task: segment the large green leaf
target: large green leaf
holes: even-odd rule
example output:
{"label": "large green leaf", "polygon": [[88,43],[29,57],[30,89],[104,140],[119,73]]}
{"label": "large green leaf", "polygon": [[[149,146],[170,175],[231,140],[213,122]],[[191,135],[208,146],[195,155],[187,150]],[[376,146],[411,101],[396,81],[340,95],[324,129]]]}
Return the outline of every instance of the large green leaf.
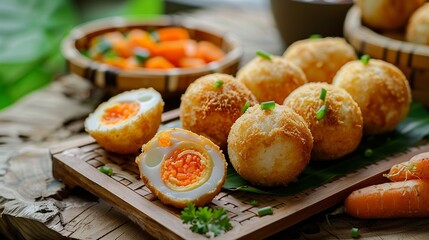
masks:
{"label": "large green leaf", "polygon": [[162,0],[144,1],[135,0],[121,1],[82,1],[60,0],[3,0],[0,5],[0,109],[9,105],[24,95],[51,82],[56,75],[64,74],[65,62],[60,50],[60,43],[69,30],[78,23],[109,16],[124,15],[132,14],[136,15],[151,14],[162,14],[164,5]]}
{"label": "large green leaf", "polygon": [[[399,124],[395,131],[387,134],[376,136],[368,136],[363,138],[358,148],[352,153],[338,160],[329,163],[311,162],[304,170],[297,179],[285,187],[265,188],[253,186],[241,177],[237,173],[232,167],[228,167],[227,179],[223,189],[244,191],[256,193],[286,195],[296,194],[310,188],[316,187],[328,182],[335,178],[339,177],[362,167],[380,160],[388,156],[408,148],[414,145],[429,135],[429,115],[423,107],[417,103],[412,103],[408,117]],[[373,149],[373,154],[369,157],[365,157],[364,153],[366,149]]]}
{"label": "large green leaf", "polygon": [[75,20],[72,7],[70,1],[64,0],[47,1],[43,0],[4,0],[0,6],[0,109],[8,105],[25,94],[50,82],[55,75],[63,72],[65,64],[60,52],[59,48],[61,40],[68,30],[75,24]]}

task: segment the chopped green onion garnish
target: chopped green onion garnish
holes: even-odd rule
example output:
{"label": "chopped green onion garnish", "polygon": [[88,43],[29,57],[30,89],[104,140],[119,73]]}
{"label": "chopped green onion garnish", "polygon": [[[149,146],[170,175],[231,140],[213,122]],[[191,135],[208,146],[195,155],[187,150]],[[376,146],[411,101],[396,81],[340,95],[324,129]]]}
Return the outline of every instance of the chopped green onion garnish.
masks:
{"label": "chopped green onion garnish", "polygon": [[102,37],[98,43],[98,44],[97,48],[98,52],[103,53],[107,52],[108,50],[112,49],[112,46],[108,40],[104,38],[103,39]]}
{"label": "chopped green onion garnish", "polygon": [[258,206],[259,204],[260,203],[256,200],[253,200],[248,203],[253,206]]}
{"label": "chopped green onion garnish", "polygon": [[362,55],[360,59],[361,62],[366,65],[369,63],[371,57],[369,55],[365,54],[366,55]]}
{"label": "chopped green onion garnish", "polygon": [[359,236],[359,229],[355,227],[354,226],[351,230],[351,234],[352,238],[358,238]]}
{"label": "chopped green onion garnish", "polygon": [[371,157],[373,154],[373,150],[369,148],[365,150],[364,155],[366,157]]}
{"label": "chopped green onion garnish", "polygon": [[110,167],[106,166],[102,166],[98,168],[99,171],[109,176],[111,176],[113,173],[113,169]]}
{"label": "chopped green onion garnish", "polygon": [[327,92],[327,90],[323,88],[321,90],[320,99],[323,101],[325,101],[326,96]]}
{"label": "chopped green onion garnish", "polygon": [[220,80],[216,80],[218,81],[214,82],[213,86],[216,88],[220,88],[223,84],[224,82]]}
{"label": "chopped green onion garnish", "polygon": [[328,106],[325,105],[327,104],[323,104],[316,113],[316,118],[317,120],[321,120],[325,117],[326,113],[327,109],[328,111]]}
{"label": "chopped green onion garnish", "polygon": [[154,31],[150,31],[149,33],[151,38],[156,42],[159,42],[159,36],[157,31],[155,29]]}
{"label": "chopped green onion garnish", "polygon": [[311,39],[318,39],[322,38],[322,35],[318,34],[313,34],[308,37]]}
{"label": "chopped green onion garnish", "polygon": [[263,110],[273,110],[275,107],[275,102],[273,101],[266,101],[268,102],[264,102],[260,103],[260,108]]}
{"label": "chopped green onion garnish", "polygon": [[143,63],[144,62],[150,57],[150,53],[147,49],[143,48],[135,48],[134,51],[134,55],[136,59],[139,63]]}
{"label": "chopped green onion garnish", "polygon": [[272,60],[272,55],[268,53],[260,51],[256,51],[256,55],[258,55],[260,57],[264,58],[268,60]]}
{"label": "chopped green onion garnish", "polygon": [[241,111],[243,115],[251,105],[251,103],[247,101],[242,108],[242,111]]}
{"label": "chopped green onion garnish", "polygon": [[273,214],[273,210],[272,207],[268,206],[267,207],[259,208],[258,211],[258,216],[261,217],[267,215],[271,215]]}
{"label": "chopped green onion garnish", "polygon": [[82,50],[81,53],[83,56],[90,58],[90,54],[88,50]]}
{"label": "chopped green onion garnish", "polygon": [[118,56],[115,51],[112,50],[114,49],[111,49],[109,50],[104,53],[104,57],[110,59],[118,57]]}
{"label": "chopped green onion garnish", "polygon": [[322,105],[316,113],[316,119],[319,120],[323,119],[325,117],[327,110],[327,105],[325,104],[323,105]]}

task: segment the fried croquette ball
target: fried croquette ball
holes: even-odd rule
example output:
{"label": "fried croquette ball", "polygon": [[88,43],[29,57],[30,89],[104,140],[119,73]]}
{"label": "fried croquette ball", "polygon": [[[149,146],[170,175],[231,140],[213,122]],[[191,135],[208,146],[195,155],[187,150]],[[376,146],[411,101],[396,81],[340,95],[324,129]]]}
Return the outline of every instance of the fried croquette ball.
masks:
{"label": "fried croquette ball", "polygon": [[359,8],[361,12],[362,20],[364,24],[372,28],[382,30],[392,30],[401,28],[405,26],[409,18],[414,11],[427,1],[425,0],[360,0],[356,0],[356,3]]}
{"label": "fried croquette ball", "polygon": [[178,128],[172,128],[158,132],[147,144],[143,145],[141,154],[135,159],[140,171],[141,178],[154,195],[158,197],[163,203],[174,206],[178,208],[184,208],[189,203],[193,203],[198,206],[202,206],[208,204],[220,191],[225,181],[226,177],[227,163],[223,154],[219,147],[205,137],[196,134],[190,131]]}
{"label": "fried croquette ball", "polygon": [[151,88],[147,89],[140,89],[123,92],[111,98],[97,107],[95,111],[88,116],[85,121],[85,130],[104,148],[108,151],[123,154],[137,153],[143,144],[149,141],[155,134],[160,126],[164,103],[160,94],[155,90]]}
{"label": "fried croquette ball", "polygon": [[411,17],[406,30],[406,40],[410,42],[429,45],[429,3],[427,3],[415,11]]}
{"label": "fried croquette ball", "polygon": [[394,130],[400,121],[407,116],[412,98],[408,81],[402,72],[396,66],[381,60],[372,59],[366,64],[360,61],[354,61],[347,64],[338,72],[334,79],[333,84],[346,90],[358,104],[362,112],[364,127],[364,134],[379,134]]}
{"label": "fried croquette ball", "polygon": [[231,126],[242,113],[243,106],[248,102],[252,105],[257,103],[256,97],[241,83],[231,75],[215,73],[204,76],[196,80],[191,84],[181,98],[180,113],[180,117],[183,128],[208,138],[223,149],[226,149],[226,145],[227,139]]}
{"label": "fried croquette ball", "polygon": [[282,104],[284,100],[293,90],[306,83],[307,81],[306,77],[303,71],[293,63],[288,61],[281,57],[273,56],[269,59],[257,56],[237,72],[237,79],[245,85],[256,97],[259,102],[262,102],[274,100],[277,104]]}
{"label": "fried croquette ball", "polygon": [[[335,86],[325,83],[309,83],[297,89],[286,98],[284,104],[292,109],[297,113],[304,118],[308,125],[314,139],[314,146],[312,152],[312,160],[332,160],[337,159],[355,150],[361,141],[363,125],[362,115],[359,106],[345,90]],[[327,90],[323,101],[321,95],[323,90]],[[321,106],[326,106],[325,111]]]}
{"label": "fried croquette ball", "polygon": [[347,62],[358,59],[352,46],[347,43],[343,38],[335,38],[327,37],[325,38],[300,40],[295,42],[288,47],[283,55],[285,59],[292,62],[304,71],[308,82],[324,82],[331,83],[334,76],[339,69]]}
{"label": "fried croquette ball", "polygon": [[274,110],[262,110],[259,104],[251,107],[233,124],[228,139],[228,153],[230,162],[239,175],[254,185],[265,186],[277,186],[286,185],[297,177],[309,163],[310,155],[313,145],[313,139],[310,131],[304,119],[294,112],[289,108],[282,105],[275,104]]}

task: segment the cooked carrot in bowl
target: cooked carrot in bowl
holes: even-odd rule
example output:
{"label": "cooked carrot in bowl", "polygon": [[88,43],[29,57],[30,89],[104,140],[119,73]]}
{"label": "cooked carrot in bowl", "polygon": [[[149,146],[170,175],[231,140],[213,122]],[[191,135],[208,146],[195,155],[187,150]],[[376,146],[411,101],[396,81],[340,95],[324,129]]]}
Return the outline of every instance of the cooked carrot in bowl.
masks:
{"label": "cooked carrot in bowl", "polygon": [[209,41],[197,41],[191,37],[188,31],[182,27],[164,27],[151,31],[151,32],[136,28],[124,33],[119,31],[110,32],[94,37],[91,41],[85,55],[94,60],[122,69],[137,69],[141,68],[154,69],[187,68],[196,68],[201,67],[208,63],[219,60],[224,57],[225,53],[220,47]]}

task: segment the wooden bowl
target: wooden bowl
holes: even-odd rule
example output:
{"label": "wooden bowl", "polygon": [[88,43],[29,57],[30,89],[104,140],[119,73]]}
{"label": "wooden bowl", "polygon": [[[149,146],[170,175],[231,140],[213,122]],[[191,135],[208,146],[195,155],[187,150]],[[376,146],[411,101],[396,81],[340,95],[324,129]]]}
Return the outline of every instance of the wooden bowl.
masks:
{"label": "wooden bowl", "polygon": [[[117,92],[139,88],[146,88],[151,87],[155,89],[164,96],[177,96],[181,94],[185,91],[189,84],[199,77],[212,73],[218,73],[235,74],[239,66],[243,51],[237,39],[232,35],[195,22],[194,20],[176,16],[163,16],[144,20],[133,18],[118,17],[96,20],[76,27],[71,32],[63,41],[62,46],[62,52],[67,61],[67,67],[70,72],[78,75],[92,82],[95,86]],[[181,26],[189,30],[191,38],[199,41],[204,40],[209,41],[220,47],[226,52],[225,57],[218,61],[212,62],[203,67],[191,69],[177,68],[165,70],[122,70],[90,59],[81,54],[80,50],[87,49],[92,38],[107,32],[115,31],[126,32],[134,28],[139,28],[145,30],[156,28],[166,27],[167,26]]]}
{"label": "wooden bowl", "polygon": [[429,108],[429,46],[412,43],[404,41],[404,33],[399,32],[389,32],[379,33],[363,25],[361,21],[361,14],[360,10],[357,6],[353,6],[346,15],[344,26],[344,36],[356,50],[360,54],[367,54],[374,58],[384,60],[395,65],[401,69],[409,81],[414,100],[422,103]]}

